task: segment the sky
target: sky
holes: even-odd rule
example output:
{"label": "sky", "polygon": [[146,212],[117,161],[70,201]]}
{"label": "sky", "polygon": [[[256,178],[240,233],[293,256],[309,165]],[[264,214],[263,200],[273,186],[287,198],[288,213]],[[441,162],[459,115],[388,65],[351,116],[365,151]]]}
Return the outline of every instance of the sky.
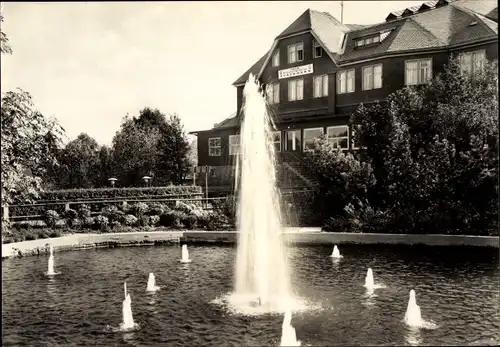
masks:
{"label": "sky", "polygon": [[[136,116],[143,107],[157,108],[165,114],[178,113],[187,132],[207,129],[236,112],[236,88],[231,84],[262,56],[270,48],[275,37],[308,8],[329,12],[340,21],[340,1],[264,1],[142,2],[10,2],[2,4],[4,19],[2,30],[9,39],[14,54],[1,57],[1,87],[3,92],[20,87],[32,95],[36,108],[48,117],[55,117],[66,130],[67,141],[75,138],[84,131],[102,145],[110,145],[125,115]],[[382,22],[390,12],[420,4],[424,1],[344,1],[344,24],[370,24]]]}

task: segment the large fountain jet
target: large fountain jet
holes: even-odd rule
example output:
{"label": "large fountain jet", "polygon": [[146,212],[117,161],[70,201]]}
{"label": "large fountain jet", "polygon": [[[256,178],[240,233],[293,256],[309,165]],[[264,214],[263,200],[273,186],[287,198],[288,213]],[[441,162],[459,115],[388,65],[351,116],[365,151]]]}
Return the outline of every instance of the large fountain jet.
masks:
{"label": "large fountain jet", "polygon": [[239,195],[237,216],[239,232],[236,265],[236,295],[248,297],[258,300],[259,304],[272,310],[286,311],[288,307],[283,301],[291,298],[289,274],[284,253],[284,248],[280,235],[283,230],[281,221],[279,196],[276,185],[275,151],[272,139],[274,127],[267,111],[265,100],[259,85],[251,74],[244,88],[244,99],[240,138],[240,151],[238,171],[235,176],[240,178],[236,181]]}

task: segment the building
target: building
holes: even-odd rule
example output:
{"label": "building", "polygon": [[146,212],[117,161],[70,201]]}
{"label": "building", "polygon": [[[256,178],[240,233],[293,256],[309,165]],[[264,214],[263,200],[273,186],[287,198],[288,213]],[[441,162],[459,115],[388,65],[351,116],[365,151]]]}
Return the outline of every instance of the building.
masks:
{"label": "building", "polygon": [[[356,144],[351,141],[354,130],[348,127],[350,114],[362,103],[366,105],[379,101],[383,102],[388,95],[405,86],[424,84],[442,71],[452,55],[458,55],[465,71],[472,74],[483,66],[485,60],[498,59],[497,0],[460,0],[452,1],[440,0],[427,2],[422,5],[390,13],[383,23],[370,25],[343,24],[328,13],[308,9],[280,34],[275,39],[271,48],[252,66],[233,83],[237,90],[237,112],[208,130],[192,132],[198,136],[198,165],[208,168],[208,185],[214,192],[218,189],[231,190],[232,184],[233,166],[239,143],[239,115],[241,111],[244,85],[250,73],[257,76],[266,89],[268,101],[274,113],[277,130],[275,137],[280,161],[281,177],[288,172],[300,178],[294,182],[288,178],[283,185],[300,185],[300,181],[307,185],[308,181],[295,164],[314,138],[326,134],[330,141],[345,150],[356,150]],[[199,183],[204,184],[204,175],[199,175]]]}

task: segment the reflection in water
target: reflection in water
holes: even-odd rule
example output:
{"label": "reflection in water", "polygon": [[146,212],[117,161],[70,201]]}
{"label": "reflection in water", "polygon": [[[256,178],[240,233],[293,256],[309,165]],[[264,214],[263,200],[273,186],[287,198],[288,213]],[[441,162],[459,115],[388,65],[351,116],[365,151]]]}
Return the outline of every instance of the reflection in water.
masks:
{"label": "reflection in water", "polygon": [[420,329],[417,327],[408,327],[408,328],[405,335],[405,339],[408,344],[414,346],[420,345],[422,342],[422,338]]}
{"label": "reflection in water", "polygon": [[365,300],[363,301],[363,305],[368,307],[372,307],[375,306],[375,299],[377,296],[378,295],[374,293],[374,289],[366,289],[366,291],[364,295]]}

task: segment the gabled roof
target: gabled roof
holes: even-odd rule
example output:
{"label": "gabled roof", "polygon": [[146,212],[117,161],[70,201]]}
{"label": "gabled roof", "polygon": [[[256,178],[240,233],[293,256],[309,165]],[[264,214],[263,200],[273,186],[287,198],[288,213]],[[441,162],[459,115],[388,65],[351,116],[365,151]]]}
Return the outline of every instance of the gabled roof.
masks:
{"label": "gabled roof", "polygon": [[[497,23],[498,13],[496,0],[435,0],[405,9],[391,12],[384,23],[372,25],[342,24],[328,13],[307,9],[281,33],[276,38],[270,50],[239,78],[232,85],[240,85],[245,83],[250,73],[259,76],[264,67],[270,59],[272,52],[281,38],[301,32],[309,31],[316,37],[330,57],[339,65],[358,59],[363,59],[388,53],[429,48],[437,48],[472,42],[481,39],[493,38],[498,34]],[[374,35],[381,31],[392,29],[390,33],[382,43],[356,48],[354,40],[360,37]],[[346,34],[344,47],[340,47]]]}
{"label": "gabled roof", "polygon": [[213,128],[204,130],[192,131],[188,133],[190,134],[196,134],[204,132],[209,131],[220,129],[225,129],[237,127],[239,124],[239,120],[235,112],[229,117],[225,119],[219,123],[215,124]]}
{"label": "gabled roof", "polygon": [[[272,47],[265,55],[233,83],[233,85],[239,85],[245,83],[250,73],[258,76],[262,67],[267,64],[273,50],[279,40],[280,39],[289,35],[310,30],[314,31],[328,48],[328,52],[337,52],[342,38],[342,33],[351,30],[348,26],[341,23],[328,13],[308,9],[303,13],[282,32],[276,37]],[[357,26],[361,28],[365,26]]]}

